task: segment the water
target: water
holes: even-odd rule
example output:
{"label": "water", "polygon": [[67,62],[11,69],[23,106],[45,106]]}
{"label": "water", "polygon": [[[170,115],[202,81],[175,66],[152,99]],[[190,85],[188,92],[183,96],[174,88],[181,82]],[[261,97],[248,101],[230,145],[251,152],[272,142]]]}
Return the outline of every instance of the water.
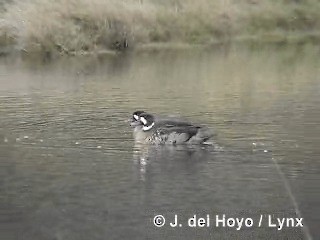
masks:
{"label": "water", "polygon": [[[131,53],[116,56],[67,58],[52,62],[45,62],[35,59],[2,58],[0,66],[0,170],[1,235],[8,239],[242,239],[315,239],[320,234],[318,227],[320,211],[319,207],[320,73],[319,47],[306,45],[300,46],[255,46],[249,47],[238,45],[214,49]],[[175,114],[206,125],[216,131],[215,146],[199,147],[143,147],[134,145],[131,130],[126,121],[133,111],[142,109],[159,114]],[[277,217],[303,217],[304,228],[285,228],[280,231],[267,227],[267,214]],[[252,218],[255,224],[250,228],[243,227],[239,232],[234,228],[215,227],[215,216]],[[187,220],[195,214],[199,217],[210,215],[210,227],[192,228],[187,226]],[[167,218],[166,226],[159,228],[153,226],[153,217],[159,213]],[[171,228],[168,224],[173,221],[176,213],[183,227]],[[262,227],[257,227],[261,213],[263,217]]]}

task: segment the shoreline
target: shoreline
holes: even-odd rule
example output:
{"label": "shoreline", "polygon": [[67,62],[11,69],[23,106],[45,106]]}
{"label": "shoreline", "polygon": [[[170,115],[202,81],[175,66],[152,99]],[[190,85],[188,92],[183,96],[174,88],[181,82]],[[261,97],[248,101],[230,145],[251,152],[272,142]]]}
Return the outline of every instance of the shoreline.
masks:
{"label": "shoreline", "polygon": [[[201,48],[202,49],[209,48],[213,48],[217,46],[235,44],[263,44],[261,45],[270,44],[320,44],[320,32],[312,32],[299,33],[297,32],[288,33],[280,32],[266,33],[258,35],[250,36],[249,35],[236,37],[221,41],[215,40],[205,43],[200,43],[196,44],[181,42],[155,42],[142,44],[138,44],[134,47],[123,50],[116,50],[104,49],[89,51],[80,51],[58,52],[50,53],[50,56],[47,56],[48,58],[57,59],[68,56],[68,57],[91,56],[101,56],[105,55],[110,56],[116,56],[123,53],[130,52],[147,52],[173,50],[185,50]],[[27,57],[46,57],[46,52],[42,51],[27,51],[23,49],[12,49],[5,51],[0,50],[0,57],[12,56],[13,55]]]}
{"label": "shoreline", "polygon": [[5,55],[13,52],[28,55],[58,56],[63,55],[71,56],[86,55],[115,55],[120,52],[132,51],[155,51],[162,49],[180,49],[211,46],[241,42],[262,43],[320,42],[320,1],[314,0],[298,1],[294,0],[272,1],[263,0],[221,1],[201,0],[203,1],[179,0],[164,0],[160,2],[149,0],[125,0],[121,1],[111,0],[65,0],[51,1],[47,0],[39,1],[32,0],[26,1],[5,0],[5,4],[0,9],[0,54]]}

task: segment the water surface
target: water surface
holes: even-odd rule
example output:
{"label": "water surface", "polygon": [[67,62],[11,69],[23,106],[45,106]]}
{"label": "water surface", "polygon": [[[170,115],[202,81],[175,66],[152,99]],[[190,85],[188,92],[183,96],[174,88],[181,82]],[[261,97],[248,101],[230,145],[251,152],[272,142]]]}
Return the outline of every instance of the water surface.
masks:
{"label": "water surface", "polygon": [[[4,58],[0,60],[0,156],[1,228],[6,239],[239,239],[305,239],[316,238],[320,233],[318,227],[320,211],[319,207],[320,73],[319,47],[306,45],[300,46],[248,46],[236,45],[216,49],[130,53],[109,57],[66,58],[54,62],[30,59]],[[180,115],[194,122],[204,123],[216,132],[215,147],[140,147],[134,145],[131,130],[126,121],[133,111],[142,109],[162,115],[170,114]],[[253,217],[255,226],[238,231],[232,228],[214,228],[214,221],[209,228],[188,228],[185,223],[182,228],[171,228],[167,224],[161,228],[153,226],[153,216],[162,213],[170,222],[177,213],[183,223],[195,214],[202,217],[209,213],[212,218],[217,214],[225,214],[230,217]],[[286,228],[280,231],[266,226],[266,222],[260,228],[256,226],[260,215],[273,214],[278,217],[304,217],[304,228]]]}

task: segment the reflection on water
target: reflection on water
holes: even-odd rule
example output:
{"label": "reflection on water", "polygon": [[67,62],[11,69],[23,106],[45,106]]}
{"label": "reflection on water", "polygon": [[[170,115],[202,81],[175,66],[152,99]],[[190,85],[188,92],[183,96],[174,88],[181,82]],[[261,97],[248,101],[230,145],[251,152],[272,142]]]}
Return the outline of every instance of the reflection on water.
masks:
{"label": "reflection on water", "polygon": [[190,162],[192,167],[196,163],[194,162],[206,161],[206,157],[214,155],[217,151],[222,151],[222,148],[217,145],[215,146],[207,145],[209,146],[199,146],[195,145],[191,146],[186,145],[168,146],[152,146],[136,144],[133,150],[133,160],[135,164],[139,170],[141,180],[145,180],[145,176],[147,172],[149,163],[151,165],[158,159],[165,159],[166,163],[173,161],[175,165],[177,162],[181,161],[183,165],[187,162]]}
{"label": "reflection on water", "polygon": [[[133,53],[109,57],[68,58],[50,63],[12,58],[0,59],[0,163],[1,219],[5,235],[16,239],[59,239],[164,239],[170,236],[174,239],[250,239],[298,239],[318,236],[319,208],[319,157],[320,73],[319,47],[311,46],[256,46],[250,48],[238,45],[209,51],[199,50]],[[206,124],[217,133],[214,146],[177,146],[134,146],[131,130],[125,121],[137,108],[164,115],[169,114],[181,115],[194,122]],[[196,214],[227,214],[234,216],[257,218],[260,213],[292,217],[301,214],[305,219],[305,230],[288,228],[281,231],[264,227],[239,231],[224,228],[172,229],[168,226],[158,229],[152,225],[152,218],[159,213],[173,219],[173,213],[180,214],[182,221]]]}

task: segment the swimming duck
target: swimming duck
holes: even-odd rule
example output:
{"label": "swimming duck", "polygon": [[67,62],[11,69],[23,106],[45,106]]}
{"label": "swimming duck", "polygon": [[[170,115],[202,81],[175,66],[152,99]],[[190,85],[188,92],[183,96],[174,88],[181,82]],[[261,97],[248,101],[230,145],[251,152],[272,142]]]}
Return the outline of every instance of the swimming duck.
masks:
{"label": "swimming duck", "polygon": [[135,141],[140,143],[155,144],[203,144],[213,136],[212,132],[208,128],[200,126],[194,125],[191,123],[170,117],[166,119],[159,119],[155,118],[152,114],[147,113],[143,111],[136,111],[133,114],[132,123],[129,125],[134,126],[134,133],[133,133]]}

